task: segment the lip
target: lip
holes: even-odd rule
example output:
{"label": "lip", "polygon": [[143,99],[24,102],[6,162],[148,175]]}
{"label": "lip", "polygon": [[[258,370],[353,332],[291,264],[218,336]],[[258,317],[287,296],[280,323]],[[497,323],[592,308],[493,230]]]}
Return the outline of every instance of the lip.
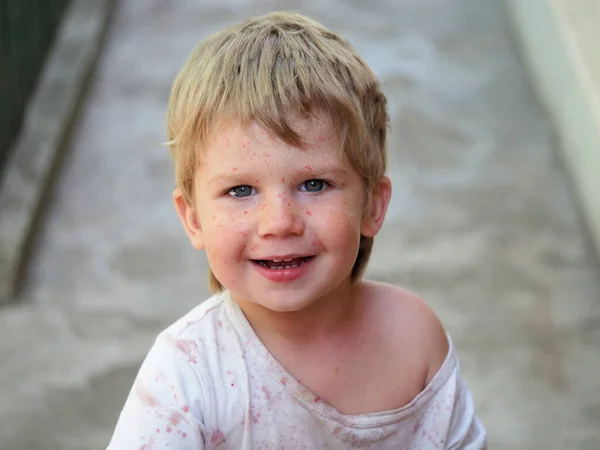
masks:
{"label": "lip", "polygon": [[289,254],[285,255],[274,255],[262,257],[252,258],[250,259],[254,260],[285,260],[297,258],[304,258],[313,256],[314,255],[306,254]]}
{"label": "lip", "polygon": [[[316,257],[312,256],[308,260],[296,267],[279,269],[272,269],[263,266],[254,260],[251,261],[252,266],[256,269],[258,273],[270,281],[278,283],[292,282],[304,276],[310,269]],[[271,259],[283,260],[285,259],[307,257],[305,256],[295,256],[285,255],[283,256],[277,256],[266,258],[259,258],[264,260]]]}

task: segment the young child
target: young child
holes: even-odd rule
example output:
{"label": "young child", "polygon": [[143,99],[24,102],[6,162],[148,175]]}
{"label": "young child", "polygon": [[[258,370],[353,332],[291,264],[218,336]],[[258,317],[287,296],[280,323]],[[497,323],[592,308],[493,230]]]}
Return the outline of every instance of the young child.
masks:
{"label": "young child", "polygon": [[438,318],[419,297],[400,288],[360,279],[372,249],[373,239],[382,226],[391,193],[391,182],[386,176],[386,100],[372,71],[344,39],[308,18],[292,13],[272,13],[227,29],[206,39],[196,48],[173,84],[168,115],[168,132],[176,169],[175,207],[194,249],[205,249],[211,271],[211,288],[217,293],[160,334],[142,366],[116,426],[109,450],[202,449],[481,449],[486,447],[486,434],[475,412],[471,395],[460,375],[457,356]]}

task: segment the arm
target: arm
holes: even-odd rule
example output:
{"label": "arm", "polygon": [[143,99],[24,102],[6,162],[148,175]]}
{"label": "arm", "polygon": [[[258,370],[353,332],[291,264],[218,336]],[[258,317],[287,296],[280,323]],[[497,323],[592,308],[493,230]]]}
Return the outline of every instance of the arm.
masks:
{"label": "arm", "polygon": [[202,385],[198,372],[193,366],[197,360],[192,354],[197,355],[197,349],[193,341],[183,341],[160,335],[142,365],[121,413],[112,438],[107,450],[150,450],[167,447],[172,450],[204,450],[204,427],[202,423]]}
{"label": "arm", "polygon": [[[483,450],[487,448],[487,436],[484,428],[476,414],[473,398],[471,393],[461,376],[458,360],[455,375],[454,401],[452,407],[452,414],[445,447],[450,450]],[[436,375],[448,354],[449,348],[448,336],[441,322],[432,310],[424,310],[422,317],[424,318],[421,325],[426,331],[422,342],[430,356],[427,383]]]}
{"label": "arm", "polygon": [[447,446],[448,450],[483,450],[487,449],[487,434],[482,424],[476,414],[472,395],[462,378],[458,375],[457,380],[456,394],[452,418],[448,435]]}

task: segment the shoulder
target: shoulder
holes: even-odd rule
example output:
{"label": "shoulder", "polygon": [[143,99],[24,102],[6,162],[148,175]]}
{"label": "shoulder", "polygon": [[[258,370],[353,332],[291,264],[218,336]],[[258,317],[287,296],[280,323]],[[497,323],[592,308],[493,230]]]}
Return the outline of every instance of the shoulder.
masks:
{"label": "shoulder", "polygon": [[172,377],[188,375],[197,378],[200,374],[200,370],[205,364],[205,360],[215,353],[215,348],[217,341],[218,330],[222,324],[226,320],[223,307],[224,295],[217,294],[202,303],[166,328],[158,334],[141,367],[140,373],[151,372],[156,372],[158,378],[169,372]]}
{"label": "shoulder", "polygon": [[211,394],[208,369],[211,357],[215,358],[215,345],[211,336],[216,334],[223,312],[223,296],[218,295],[208,299],[168,327],[158,335],[140,367],[121,413],[109,448],[140,448],[152,447],[153,437],[158,438],[157,430],[163,430],[161,443],[177,448],[192,446],[201,448],[205,428],[207,400]]}
{"label": "shoulder", "polygon": [[413,350],[421,365],[426,373],[426,384],[432,379],[446,360],[450,347],[447,334],[440,319],[429,305],[417,295],[403,288],[385,283],[369,281],[363,281],[362,288],[370,299],[375,303],[393,344],[402,347]]}
{"label": "shoulder", "polygon": [[158,336],[157,341],[168,336],[185,338],[193,336],[200,327],[205,327],[209,324],[217,324],[222,317],[224,303],[226,296],[222,293],[214,295],[203,302],[173,323],[161,332]]}
{"label": "shoulder", "polygon": [[197,406],[204,403],[207,390],[210,390],[209,381],[213,379],[211,372],[215,362],[219,360],[219,349],[223,342],[223,329],[228,326],[223,306],[223,295],[215,295],[198,306],[168,327],[158,335],[143,361],[136,377],[132,391],[137,402],[151,406],[180,409],[182,400],[188,398],[190,411],[193,411],[192,404]]}

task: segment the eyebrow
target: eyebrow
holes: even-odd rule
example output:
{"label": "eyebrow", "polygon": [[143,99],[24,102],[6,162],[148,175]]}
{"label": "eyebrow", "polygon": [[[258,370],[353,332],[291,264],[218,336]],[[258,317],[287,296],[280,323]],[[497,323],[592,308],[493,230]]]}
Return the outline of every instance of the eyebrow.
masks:
{"label": "eyebrow", "polygon": [[344,176],[348,175],[348,171],[343,169],[333,168],[325,168],[322,170],[313,170],[307,171],[308,174],[313,173],[324,175],[333,175]]}
{"label": "eyebrow", "polygon": [[244,176],[243,174],[230,173],[232,174],[218,174],[212,177],[207,180],[207,184],[229,184],[234,183],[232,184],[238,183],[242,184],[247,181],[248,175]]}
{"label": "eyebrow", "polygon": [[[207,180],[207,184],[211,185],[228,184],[234,185],[237,184],[247,184],[250,175],[242,173],[223,173],[215,175]],[[307,179],[328,176],[344,176],[348,175],[348,171],[334,167],[325,167],[321,168],[317,167],[316,169],[306,168],[301,172],[306,176]]]}

